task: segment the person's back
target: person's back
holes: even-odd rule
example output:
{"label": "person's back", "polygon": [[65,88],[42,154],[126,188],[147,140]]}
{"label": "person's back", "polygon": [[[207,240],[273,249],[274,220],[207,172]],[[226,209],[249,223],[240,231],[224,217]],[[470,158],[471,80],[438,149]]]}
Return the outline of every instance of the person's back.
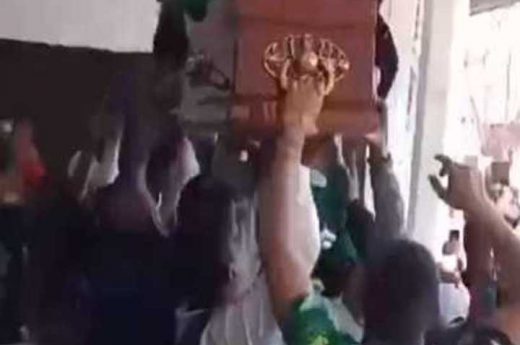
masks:
{"label": "person's back", "polygon": [[367,267],[366,288],[364,301],[365,333],[364,344],[421,344],[424,340],[426,332],[436,324],[439,310],[438,303],[438,280],[436,266],[430,253],[422,245],[404,240],[391,240],[380,247],[376,255],[368,260]]}

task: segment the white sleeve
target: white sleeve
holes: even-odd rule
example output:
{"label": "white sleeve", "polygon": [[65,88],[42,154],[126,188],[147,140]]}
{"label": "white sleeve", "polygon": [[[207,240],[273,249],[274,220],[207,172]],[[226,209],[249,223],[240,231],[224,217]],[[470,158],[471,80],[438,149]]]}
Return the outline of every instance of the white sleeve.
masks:
{"label": "white sleeve", "polygon": [[200,345],[284,345],[283,337],[272,312],[267,284],[264,275],[260,275],[251,289],[240,301],[217,308],[213,313],[201,337]]}
{"label": "white sleeve", "polygon": [[320,244],[320,234],[319,219],[317,210],[312,193],[310,177],[310,169],[301,165],[300,170],[300,183],[298,195],[298,201],[300,209],[301,210],[298,224],[299,232],[303,238],[307,240],[306,246],[309,257],[313,262],[317,262],[319,255],[321,245]]}

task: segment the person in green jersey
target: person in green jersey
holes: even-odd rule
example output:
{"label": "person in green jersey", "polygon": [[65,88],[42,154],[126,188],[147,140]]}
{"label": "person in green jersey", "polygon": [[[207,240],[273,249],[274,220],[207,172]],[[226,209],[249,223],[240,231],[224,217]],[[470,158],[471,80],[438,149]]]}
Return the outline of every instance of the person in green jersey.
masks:
{"label": "person in green jersey", "polygon": [[[292,81],[291,86],[283,99],[280,116],[283,126],[275,142],[273,155],[260,186],[260,205],[259,209],[261,253],[265,267],[273,311],[288,345],[315,345],[358,344],[351,334],[342,331],[341,320],[331,307],[331,301],[314,292],[311,276],[319,255],[312,240],[312,234],[301,233],[295,225],[302,216],[298,203],[298,170],[307,137],[317,134],[315,121],[321,111],[325,91],[323,81],[318,78],[308,77]],[[367,265],[367,297],[364,302],[366,330],[363,339],[364,344],[389,343],[398,343],[405,340],[407,344],[420,344],[425,333],[435,318],[438,286],[435,264],[428,252],[420,245],[402,240],[393,240],[381,247],[378,256]],[[375,293],[374,300],[383,304],[379,310],[370,299],[368,293]],[[390,265],[392,261],[401,263],[396,267]],[[385,283],[389,283],[390,289],[385,292]],[[400,290],[400,281],[407,285]],[[401,325],[400,319],[410,323]],[[396,328],[400,332],[391,332]],[[379,277],[387,279],[381,281]]]}

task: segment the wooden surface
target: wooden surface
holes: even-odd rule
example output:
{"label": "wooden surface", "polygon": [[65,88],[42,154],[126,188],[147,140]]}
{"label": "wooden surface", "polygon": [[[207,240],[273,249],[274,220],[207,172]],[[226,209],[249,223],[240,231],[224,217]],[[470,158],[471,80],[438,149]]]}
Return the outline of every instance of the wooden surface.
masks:
{"label": "wooden surface", "polygon": [[310,33],[318,37],[330,39],[343,49],[350,60],[351,68],[346,77],[337,84],[334,91],[327,99],[324,111],[320,120],[320,129],[324,132],[340,132],[353,137],[361,136],[378,126],[375,111],[373,79],[373,66],[375,41],[374,36],[376,17],[375,1],[359,0],[237,0],[239,16],[235,89],[236,97],[235,107],[231,110],[231,117],[239,130],[255,130],[260,132],[268,130],[276,124],[276,117],[272,114],[273,104],[277,93],[276,84],[265,72],[262,65],[262,59],[265,48],[273,41],[282,39],[289,34]]}

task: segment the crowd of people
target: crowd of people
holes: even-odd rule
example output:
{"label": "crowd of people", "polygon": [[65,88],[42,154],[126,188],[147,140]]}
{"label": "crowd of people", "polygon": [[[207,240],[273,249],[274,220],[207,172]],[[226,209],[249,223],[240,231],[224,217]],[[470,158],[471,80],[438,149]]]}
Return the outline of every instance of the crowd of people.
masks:
{"label": "crowd of people", "polygon": [[[442,155],[437,157],[441,173],[430,177],[433,190],[450,207],[465,213],[465,231],[452,231],[443,249],[443,260],[438,263],[424,246],[409,239],[404,228],[404,205],[386,144],[386,98],[394,81],[399,61],[389,27],[380,16],[377,27],[377,55],[375,64],[380,73],[378,110],[383,126],[362,140],[368,148],[368,168],[375,212],[368,211],[363,200],[359,162],[367,161],[355,145],[335,135],[320,136],[315,126],[326,96],[322,78],[310,75],[291,80],[287,91],[279,95],[280,132],[263,141],[227,134],[202,139],[191,136],[172,118],[150,142],[138,130],[142,122],[130,117],[105,122],[96,133],[96,151],[78,151],[70,160],[65,181],[50,177],[39,154],[30,122],[0,122],[0,344],[83,345],[127,344],[144,345],[341,345],[345,344],[438,345],[520,344],[520,240],[514,232],[520,218],[520,209],[508,189],[490,187],[477,169],[461,165]],[[183,61],[188,44],[184,33],[173,40],[165,33],[173,18],[163,11],[154,43],[160,69],[171,55]],[[187,1],[189,14],[195,18],[204,17],[206,1]]]}
{"label": "crowd of people", "polygon": [[[4,177],[21,176],[18,189],[5,191],[1,214],[2,293],[0,333],[2,344],[26,340],[39,344],[359,344],[518,344],[520,320],[517,268],[520,263],[520,241],[512,227],[513,212],[502,204],[505,192],[491,192],[478,170],[460,165],[443,156],[437,157],[441,164],[440,176],[448,176],[446,188],[435,175],[430,178],[434,190],[450,207],[464,211],[467,221],[463,239],[468,264],[463,261],[461,233],[453,230],[444,247],[445,262],[437,265],[426,248],[406,238],[403,226],[403,203],[384,141],[369,141],[370,179],[374,197],[375,215],[366,209],[359,197],[355,163],[336,137],[315,137],[315,122],[323,102],[319,79],[295,80],[290,90],[281,99],[282,130],[276,138],[260,143],[223,135],[214,144],[194,145],[179,127],[171,131],[166,143],[152,147],[146,160],[144,186],[139,177],[143,168],[138,164],[119,164],[119,174],[99,184],[99,178],[84,180],[80,189],[59,187],[48,179],[26,122],[12,127],[11,146],[4,149],[14,159],[4,166]],[[442,300],[451,299],[446,308],[465,301],[465,296],[446,291],[463,287],[471,299],[470,306],[442,319]],[[86,177],[104,170],[102,159]]]}

